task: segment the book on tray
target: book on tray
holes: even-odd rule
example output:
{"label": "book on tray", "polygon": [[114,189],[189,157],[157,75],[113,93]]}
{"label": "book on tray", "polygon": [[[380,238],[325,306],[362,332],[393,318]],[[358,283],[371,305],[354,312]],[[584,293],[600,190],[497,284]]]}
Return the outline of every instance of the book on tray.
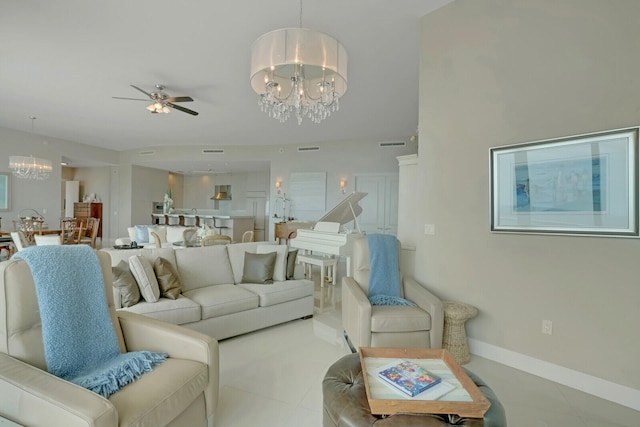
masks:
{"label": "book on tray", "polygon": [[404,360],[400,359],[388,365],[386,365],[379,370],[378,377],[398,390],[412,397],[417,395],[441,382],[441,378],[432,374],[412,361]]}

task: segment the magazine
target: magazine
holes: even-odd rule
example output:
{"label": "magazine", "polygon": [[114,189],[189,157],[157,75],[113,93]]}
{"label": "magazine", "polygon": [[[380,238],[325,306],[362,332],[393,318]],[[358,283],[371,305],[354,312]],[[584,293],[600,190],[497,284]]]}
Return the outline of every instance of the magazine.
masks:
{"label": "magazine", "polygon": [[408,360],[399,359],[390,364],[383,366],[378,372],[378,377],[387,383],[409,396],[413,397],[438,384],[441,382],[441,378],[432,374],[418,365]]}

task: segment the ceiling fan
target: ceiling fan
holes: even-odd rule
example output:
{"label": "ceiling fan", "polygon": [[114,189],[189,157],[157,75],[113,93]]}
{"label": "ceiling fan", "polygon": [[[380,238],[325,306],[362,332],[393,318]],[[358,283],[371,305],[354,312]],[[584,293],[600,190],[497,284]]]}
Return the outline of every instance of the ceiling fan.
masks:
{"label": "ceiling fan", "polygon": [[132,87],[148,96],[149,99],[132,98],[122,97],[112,97],[116,99],[133,100],[151,102],[146,108],[153,114],[162,113],[169,113],[171,108],[196,116],[200,113],[189,109],[175,104],[177,102],[191,102],[194,100],[188,96],[171,97],[162,91],[166,88],[162,85],[155,85],[156,91],[150,93],[134,85],[129,85]]}

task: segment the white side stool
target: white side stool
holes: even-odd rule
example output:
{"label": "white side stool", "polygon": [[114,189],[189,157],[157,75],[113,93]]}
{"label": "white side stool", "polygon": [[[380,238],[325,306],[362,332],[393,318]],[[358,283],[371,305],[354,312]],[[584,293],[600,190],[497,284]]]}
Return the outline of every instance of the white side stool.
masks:
{"label": "white side stool", "polygon": [[[325,277],[330,277],[332,285],[336,285],[336,275],[337,257],[327,257],[315,255],[310,255],[306,254],[302,255],[299,254],[296,260],[304,265],[305,276],[311,279],[311,266],[314,265],[320,266],[321,270],[321,278],[320,283],[322,288],[324,285]],[[307,265],[309,268],[309,272],[307,276]],[[326,276],[325,273],[325,268],[326,270]]]}

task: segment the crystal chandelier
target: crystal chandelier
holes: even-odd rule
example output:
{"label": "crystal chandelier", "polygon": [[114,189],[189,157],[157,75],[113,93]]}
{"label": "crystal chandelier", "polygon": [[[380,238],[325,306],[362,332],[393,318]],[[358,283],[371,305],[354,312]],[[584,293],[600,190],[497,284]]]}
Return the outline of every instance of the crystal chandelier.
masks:
{"label": "crystal chandelier", "polygon": [[[51,161],[46,159],[43,159],[31,156],[9,156],[9,167],[13,174],[19,178],[42,180],[48,179],[53,169]],[[33,134],[34,127],[35,115],[30,117],[31,123],[31,130]]]}
{"label": "crystal chandelier", "polygon": [[[257,39],[252,46],[251,69],[251,86],[259,96],[259,104],[262,111],[281,122],[285,122],[293,113],[296,117],[299,125],[305,117],[318,124],[339,109],[339,99],[347,91],[347,54],[345,48],[339,41],[324,33],[304,28],[285,28],[268,32]],[[302,17],[302,4],[299,13]]]}
{"label": "crystal chandelier", "polygon": [[48,179],[52,171],[52,165],[51,161],[31,156],[9,156],[9,167],[15,176],[20,178],[41,180]]}

